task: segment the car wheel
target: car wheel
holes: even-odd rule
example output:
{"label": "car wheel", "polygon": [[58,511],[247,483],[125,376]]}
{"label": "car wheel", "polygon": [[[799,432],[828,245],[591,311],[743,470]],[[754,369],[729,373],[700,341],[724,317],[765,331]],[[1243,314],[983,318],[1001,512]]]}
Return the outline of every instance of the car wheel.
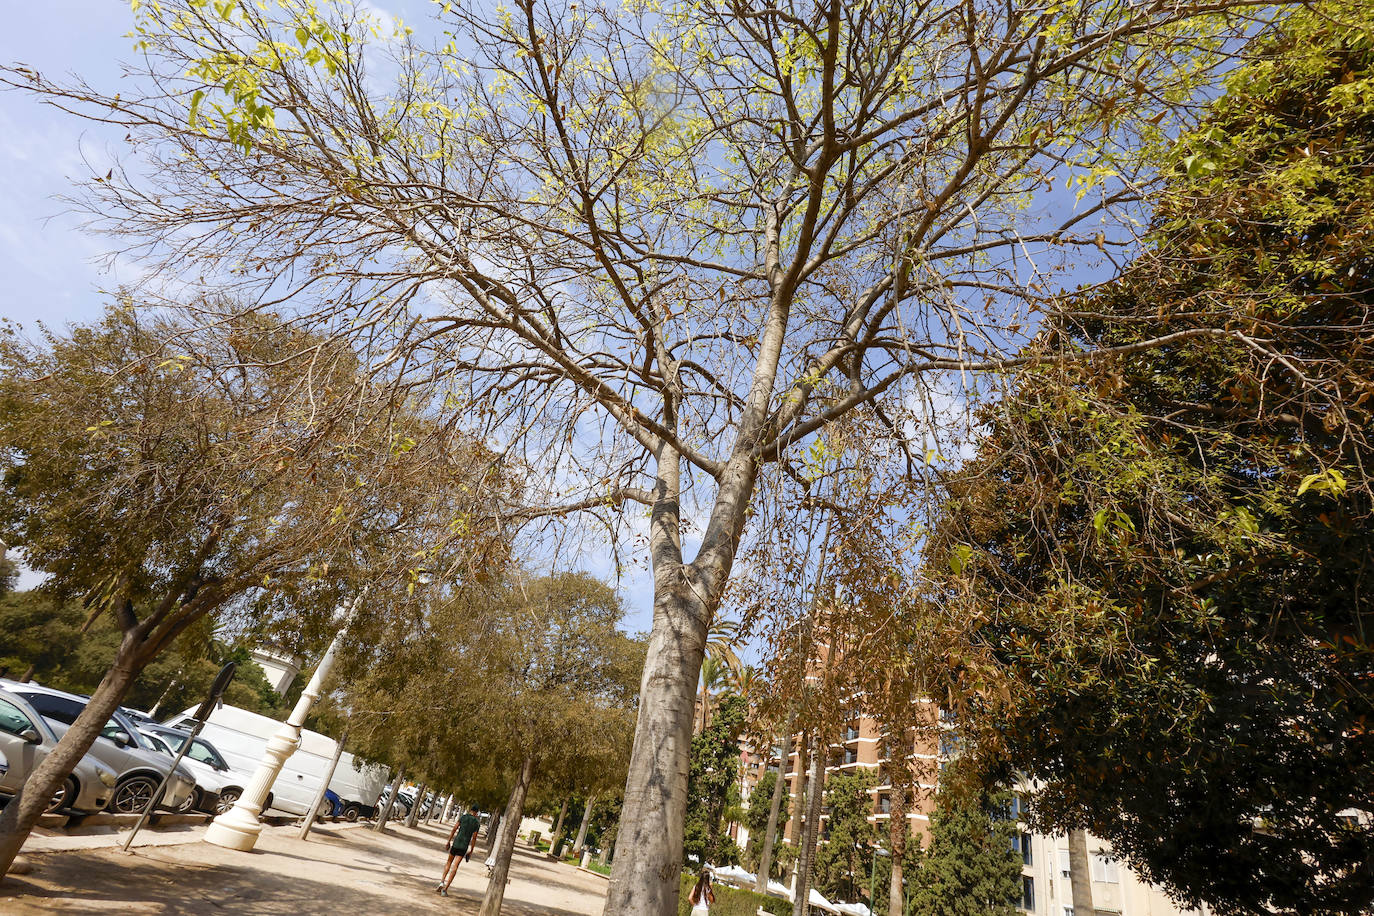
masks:
{"label": "car wheel", "polygon": [[77,792],[77,788],[73,779],[68,777],[52,798],[44,810],[47,813],[55,813],[75,802]]}
{"label": "car wheel", "polygon": [[117,786],[108,808],[116,813],[125,814],[140,813],[148,807],[158,787],[158,782],[148,775],[138,775],[125,780]]}
{"label": "car wheel", "polygon": [[215,806],[215,814],[222,814],[230,810],[241,796],[241,789],[231,787],[221,790]]}
{"label": "car wheel", "polygon": [[200,789],[196,787],[189,793],[187,797],[176,809],[177,813],[182,814],[192,812],[200,807],[202,798],[202,794]]}
{"label": "car wheel", "polygon": [[361,810],[357,805],[351,804],[345,807],[342,815],[344,820],[348,822],[355,822],[361,818]]}

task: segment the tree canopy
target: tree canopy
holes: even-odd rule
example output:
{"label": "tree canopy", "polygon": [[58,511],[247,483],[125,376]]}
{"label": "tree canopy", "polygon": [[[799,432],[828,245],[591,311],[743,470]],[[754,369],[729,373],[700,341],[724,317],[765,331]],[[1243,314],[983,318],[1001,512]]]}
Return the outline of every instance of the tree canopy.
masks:
{"label": "tree canopy", "polygon": [[1115,282],[1072,296],[1072,307],[1044,327],[1043,347],[1091,350],[1199,327],[1216,314],[1229,315],[1227,332],[1063,370],[1043,366],[1027,373],[1011,397],[987,410],[988,431],[975,461],[952,478],[934,554],[949,570],[947,599],[964,609],[975,650],[964,673],[997,669],[1009,677],[1008,694],[986,689],[978,699],[992,753],[1044,784],[1037,812],[1046,827],[1088,826],[1147,877],[1218,912],[1353,912],[1374,901],[1374,737],[1374,650],[1371,646],[1371,431],[1374,187],[1368,163],[1374,144],[1374,12],[1368,3],[1322,3],[1292,16],[1256,43],[1200,126],[1177,143],[1171,179],[1157,199],[1150,243]]}

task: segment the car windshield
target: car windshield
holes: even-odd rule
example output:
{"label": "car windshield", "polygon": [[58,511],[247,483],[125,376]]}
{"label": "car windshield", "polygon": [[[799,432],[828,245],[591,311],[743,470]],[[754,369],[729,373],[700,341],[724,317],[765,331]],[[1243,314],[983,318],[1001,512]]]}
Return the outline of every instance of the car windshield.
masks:
{"label": "car windshield", "polygon": [[[223,761],[212,746],[200,739],[195,739],[187,753],[188,757],[217,769],[227,769],[227,765]],[[187,736],[179,732],[160,730],[157,734],[175,750],[179,752]]]}
{"label": "car windshield", "polygon": [[170,756],[174,755],[173,749],[164,741],[160,737],[143,734],[142,737],[151,745],[153,749]]}

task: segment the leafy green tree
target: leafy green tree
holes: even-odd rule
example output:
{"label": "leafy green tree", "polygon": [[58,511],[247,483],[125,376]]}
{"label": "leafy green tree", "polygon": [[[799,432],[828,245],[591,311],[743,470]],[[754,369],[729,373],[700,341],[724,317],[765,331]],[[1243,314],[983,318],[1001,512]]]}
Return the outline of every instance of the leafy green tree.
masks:
{"label": "leafy green tree", "polygon": [[[1335,913],[1367,910],[1374,902],[1374,729],[1374,631],[1372,490],[1374,355],[1367,332],[1374,314],[1374,179],[1367,156],[1374,143],[1374,6],[1358,3],[1316,3],[1257,40],[1198,129],[1179,140],[1148,246],[1115,282],[1074,297],[1074,317],[1045,327],[1046,347],[1088,349],[1129,344],[1165,331],[1179,335],[1172,345],[1064,371],[1033,369],[1008,400],[992,409],[978,459],[953,481],[935,556],[951,570],[949,599],[964,600],[975,649],[963,660],[1007,674],[1006,694],[988,690],[971,705],[990,753],[1045,785],[1036,806],[1047,832],[1089,827],[1146,877],[1219,913]],[[1231,316],[1226,333],[1199,333],[1220,312]]]}
{"label": "leafy green tree", "polygon": [[[435,4],[444,37],[430,53],[403,28],[383,36],[363,4],[166,0],[139,4],[133,35],[140,49],[117,91],[51,81],[15,67],[7,80],[46,92],[59,106],[128,130],[151,162],[92,182],[96,210],[171,277],[224,279],[354,339],[428,397],[541,468],[541,513],[597,512],[611,522],[628,501],[650,511],[644,546],[654,569],[653,634],[620,845],[608,908],[621,916],[672,916],[696,692],[704,645],[770,465],[795,455],[815,433],[854,409],[880,400],[903,417],[946,375],[1002,367],[1030,332],[1025,316],[1044,304],[1045,271],[1130,239],[1133,197],[1151,174],[1127,153],[1168,135],[1256,13],[1230,17],[1231,1],[1146,3],[1078,0],[1039,5],[900,0],[738,2]],[[1044,187],[1071,180],[1092,200],[1076,209],[1036,205]],[[396,49],[395,81],[381,78],[367,46],[373,35]]]}
{"label": "leafy green tree", "polygon": [[1011,841],[1018,826],[1007,817],[1011,799],[1010,792],[985,790],[942,782],[931,817],[929,843],[910,879],[916,890],[909,895],[911,916],[1016,916],[1021,892],[1021,858],[1013,851]]}
{"label": "leafy green tree", "polygon": [[[105,618],[119,637],[82,713],[0,816],[0,871],[7,869],[52,792],[89,747],[144,670],[199,620],[276,613],[297,622],[314,612],[327,626],[327,609],[372,577],[403,576],[436,543],[484,543],[491,528],[464,509],[491,504],[485,469],[480,446],[464,455],[462,438],[433,433],[395,402],[395,393],[376,391],[361,381],[354,352],[319,341],[312,359],[282,356],[304,342],[261,316],[245,316],[212,301],[201,305],[217,319],[209,329],[116,305],[97,323],[27,342],[11,327],[0,338],[0,539],[23,548],[27,564],[48,576],[42,590],[64,605],[76,601],[89,610],[83,627]],[[79,655],[102,657],[98,642],[81,642]],[[312,391],[309,381],[326,380],[330,391]],[[290,601],[253,600],[262,595],[289,595]]]}
{"label": "leafy green tree", "polygon": [[813,873],[814,882],[822,893],[831,899],[847,901],[867,899],[876,856],[875,850],[880,844],[881,832],[878,826],[868,819],[874,814],[871,789],[879,783],[875,772],[865,770],[839,774],[828,779],[824,794],[828,815],[824,831],[824,840],[817,850]]}
{"label": "leafy green tree", "polygon": [[747,709],[742,697],[727,694],[720,702],[710,723],[694,737],[688,777],[688,800],[684,855],[700,864],[737,864],[738,850],[723,841],[727,808],[739,803],[740,737],[746,723]]}

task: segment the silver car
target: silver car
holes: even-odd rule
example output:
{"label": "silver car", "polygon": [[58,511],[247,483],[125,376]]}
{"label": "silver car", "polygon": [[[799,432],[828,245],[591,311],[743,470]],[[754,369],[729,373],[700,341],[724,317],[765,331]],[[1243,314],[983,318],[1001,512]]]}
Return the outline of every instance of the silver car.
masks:
{"label": "silver car", "polygon": [[[59,739],[49,725],[23,698],[0,688],[0,757],[8,761],[8,768],[0,768],[0,795],[12,797],[32,772],[55,747]],[[115,773],[87,754],[77,765],[45,809],[50,813],[65,808],[81,813],[97,812],[103,810],[111,797],[117,781]]]}
{"label": "silver car", "polygon": [[[116,813],[138,813],[148,806],[171,761],[148,745],[131,722],[117,711],[111,717],[88,753],[117,773],[117,783],[108,809]],[[62,736],[83,710],[87,702],[86,698],[31,683],[0,681],[0,686],[28,701],[58,736]],[[189,811],[195,802],[195,778],[186,767],[179,765],[169,780],[161,805],[177,811]]]}

